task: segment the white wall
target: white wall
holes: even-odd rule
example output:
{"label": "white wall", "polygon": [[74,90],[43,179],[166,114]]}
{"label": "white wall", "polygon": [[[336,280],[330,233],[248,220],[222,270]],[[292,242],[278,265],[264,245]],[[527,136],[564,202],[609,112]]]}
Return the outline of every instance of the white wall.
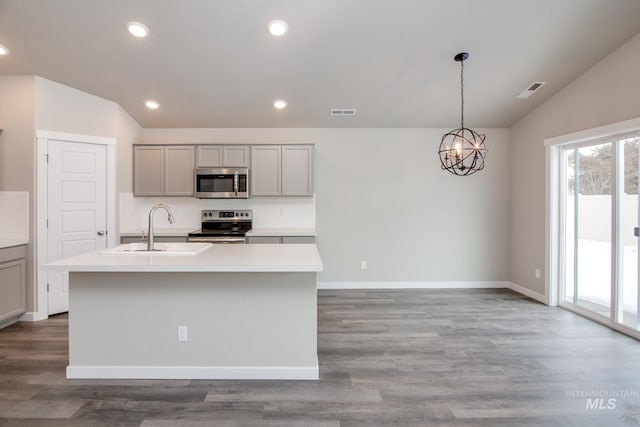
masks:
{"label": "white wall", "polygon": [[511,186],[510,191],[510,205],[509,280],[536,292],[544,294],[544,281],[534,277],[534,269],[543,269],[545,264],[545,160],[544,139],[626,120],[640,116],[640,40],[640,35],[637,35],[601,61],[553,97],[522,119],[511,128],[511,145],[509,158]]}
{"label": "white wall", "polygon": [[36,94],[35,125],[38,130],[56,131],[70,133],[107,137],[115,137],[117,132],[117,117],[118,105],[113,102],[40,77],[36,77]]}
{"label": "white wall", "polygon": [[[489,153],[485,170],[469,177],[457,177],[441,170],[436,150],[442,136],[448,129],[143,129],[144,143],[271,143],[294,142],[315,144],[315,174],[317,241],[326,270],[318,277],[323,282],[501,281],[506,279],[508,268],[508,167],[509,131],[504,129],[486,129]],[[360,260],[368,261],[368,270],[360,270]]]}

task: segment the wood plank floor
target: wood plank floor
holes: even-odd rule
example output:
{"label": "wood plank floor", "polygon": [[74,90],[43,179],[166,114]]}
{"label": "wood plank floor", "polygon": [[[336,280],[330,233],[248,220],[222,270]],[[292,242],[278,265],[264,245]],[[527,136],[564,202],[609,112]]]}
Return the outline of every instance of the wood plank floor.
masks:
{"label": "wood plank floor", "polygon": [[230,381],[66,380],[67,350],[67,320],[65,314],[37,323],[18,323],[0,331],[0,426],[176,426],[180,427],[229,426],[608,426],[640,425],[640,342],[564,310],[545,306],[507,290],[410,290],[376,291],[319,291],[318,306],[320,381]]}

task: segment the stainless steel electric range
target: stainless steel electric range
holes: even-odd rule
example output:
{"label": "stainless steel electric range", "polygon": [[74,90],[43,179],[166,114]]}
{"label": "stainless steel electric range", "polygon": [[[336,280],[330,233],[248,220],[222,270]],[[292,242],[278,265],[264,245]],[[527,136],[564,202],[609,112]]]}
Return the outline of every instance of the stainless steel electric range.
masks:
{"label": "stainless steel electric range", "polygon": [[252,227],[252,220],[253,216],[251,210],[203,210],[201,213],[201,229],[192,232],[188,234],[188,242],[204,242],[228,244],[235,243],[246,243],[246,239],[245,235]]}

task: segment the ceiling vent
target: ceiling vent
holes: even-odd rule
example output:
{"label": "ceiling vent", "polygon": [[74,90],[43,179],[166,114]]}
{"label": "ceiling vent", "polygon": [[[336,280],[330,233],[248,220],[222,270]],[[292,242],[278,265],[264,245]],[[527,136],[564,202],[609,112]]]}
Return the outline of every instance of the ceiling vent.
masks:
{"label": "ceiling vent", "polygon": [[524,99],[528,98],[534,93],[540,89],[540,88],[546,84],[546,82],[538,81],[532,83],[516,97],[519,99]]}
{"label": "ceiling vent", "polygon": [[330,116],[353,116],[355,115],[357,110],[355,109],[354,109],[335,108],[330,110]]}

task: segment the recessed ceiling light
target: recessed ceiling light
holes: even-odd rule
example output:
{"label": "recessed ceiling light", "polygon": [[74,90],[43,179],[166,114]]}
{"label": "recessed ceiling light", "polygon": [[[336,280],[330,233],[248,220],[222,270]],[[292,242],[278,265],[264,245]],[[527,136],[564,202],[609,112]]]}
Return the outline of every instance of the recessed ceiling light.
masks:
{"label": "recessed ceiling light", "polygon": [[150,109],[155,109],[159,108],[159,103],[153,100],[146,100],[145,103],[146,107]]}
{"label": "recessed ceiling light", "polygon": [[149,33],[149,31],[147,27],[143,24],[139,22],[133,21],[127,24],[128,31],[133,35],[140,38],[146,37]]}
{"label": "recessed ceiling light", "polygon": [[2,45],[0,45],[0,56],[5,55],[7,55],[9,52],[9,50],[5,47]]}
{"label": "recessed ceiling light", "polygon": [[287,101],[280,99],[276,100],[275,100],[273,104],[276,109],[284,109],[287,105]]}
{"label": "recessed ceiling light", "polygon": [[288,26],[285,21],[279,20],[273,20],[268,23],[268,29],[271,34],[278,37],[284,35],[288,30]]}

